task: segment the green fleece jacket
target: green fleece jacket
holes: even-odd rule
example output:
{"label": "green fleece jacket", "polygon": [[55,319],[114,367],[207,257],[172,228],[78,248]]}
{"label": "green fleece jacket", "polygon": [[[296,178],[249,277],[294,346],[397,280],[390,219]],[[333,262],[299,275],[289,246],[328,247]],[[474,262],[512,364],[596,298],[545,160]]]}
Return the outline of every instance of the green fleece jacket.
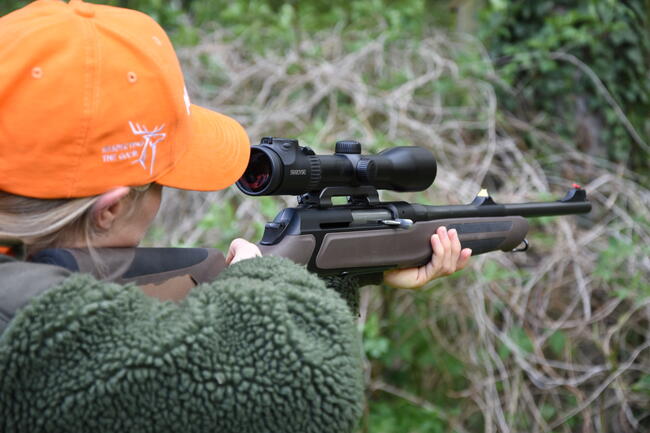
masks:
{"label": "green fleece jacket", "polygon": [[[239,262],[225,270],[213,283],[195,287],[183,303],[176,304],[147,297],[136,287],[99,282],[87,275],[74,274],[34,298],[16,314],[0,337],[0,432],[226,432],[248,433],[269,432],[351,432],[360,414],[363,389],[358,337],[355,330],[354,318],[345,302],[319,279],[286,259],[264,257]],[[10,278],[0,262],[0,279]]]}

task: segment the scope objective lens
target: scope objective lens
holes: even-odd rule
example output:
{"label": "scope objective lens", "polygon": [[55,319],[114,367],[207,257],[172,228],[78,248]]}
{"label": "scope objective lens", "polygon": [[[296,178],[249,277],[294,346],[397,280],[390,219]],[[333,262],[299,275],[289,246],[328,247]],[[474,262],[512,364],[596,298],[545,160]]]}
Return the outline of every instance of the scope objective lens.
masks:
{"label": "scope objective lens", "polygon": [[255,195],[272,194],[274,187],[280,180],[278,175],[282,171],[277,169],[277,165],[282,163],[279,161],[273,161],[278,157],[259,147],[252,147],[250,157],[249,163],[244,173],[237,183],[238,187],[244,192],[250,195]]}

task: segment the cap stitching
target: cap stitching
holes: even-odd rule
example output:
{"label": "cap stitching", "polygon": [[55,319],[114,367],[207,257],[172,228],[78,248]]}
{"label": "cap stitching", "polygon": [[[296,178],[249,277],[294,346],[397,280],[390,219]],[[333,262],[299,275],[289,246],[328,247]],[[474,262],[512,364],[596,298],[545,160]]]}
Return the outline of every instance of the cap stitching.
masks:
{"label": "cap stitching", "polygon": [[96,80],[98,56],[98,44],[95,27],[91,20],[81,19],[83,34],[82,38],[86,38],[93,43],[87,45],[85,51],[86,58],[84,63],[87,69],[84,73],[84,92],[82,125],[79,130],[79,135],[76,141],[78,149],[77,160],[73,170],[71,170],[71,179],[67,195],[69,197],[73,196],[76,190],[82,168],[81,162],[86,148],[92,119],[93,102],[97,100],[96,93],[99,91],[93,86]]}

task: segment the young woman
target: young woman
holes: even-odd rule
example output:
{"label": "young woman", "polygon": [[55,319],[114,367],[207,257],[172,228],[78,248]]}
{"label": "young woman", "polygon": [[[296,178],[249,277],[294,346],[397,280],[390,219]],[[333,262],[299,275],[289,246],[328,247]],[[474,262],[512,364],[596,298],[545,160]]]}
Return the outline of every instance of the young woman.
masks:
{"label": "young woman", "polygon": [[[137,287],[112,284],[54,266],[33,263],[0,254],[0,428],[3,432],[73,431],[240,432],[351,432],[361,411],[363,386],[354,318],[344,301],[318,278],[285,259],[262,256],[255,245],[239,238],[231,244],[227,260],[230,266],[211,283],[197,286],[179,303],[164,302],[148,297]],[[73,1],[39,0],[0,19],[0,241],[22,243],[28,255],[48,247],[126,247],[138,245],[158,210],[163,186],[196,190],[215,190],[231,186],[242,174],[248,162],[249,140],[237,121],[190,103],[175,53],[163,30],[151,18],[134,11]],[[441,229],[431,239],[434,255],[426,267],[388,272],[385,281],[397,287],[416,287],[465,267],[471,251],[461,249],[455,232]]]}

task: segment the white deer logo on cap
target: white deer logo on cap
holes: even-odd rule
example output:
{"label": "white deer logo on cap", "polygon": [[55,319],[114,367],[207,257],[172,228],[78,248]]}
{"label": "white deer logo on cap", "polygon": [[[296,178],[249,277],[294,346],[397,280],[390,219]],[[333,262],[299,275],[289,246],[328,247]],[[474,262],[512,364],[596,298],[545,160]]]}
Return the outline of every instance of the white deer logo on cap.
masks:
{"label": "white deer logo on cap", "polygon": [[155,127],[150,131],[144,126],[128,121],[133,134],[142,136],[144,139],[144,143],[138,159],[132,162],[132,164],[139,163],[144,169],[148,168],[146,166],[147,152],[150,147],[151,149],[151,155],[149,171],[151,176],[153,173],[156,155],[156,147],[158,143],[166,138],[166,133],[160,132],[164,129],[165,124]]}

